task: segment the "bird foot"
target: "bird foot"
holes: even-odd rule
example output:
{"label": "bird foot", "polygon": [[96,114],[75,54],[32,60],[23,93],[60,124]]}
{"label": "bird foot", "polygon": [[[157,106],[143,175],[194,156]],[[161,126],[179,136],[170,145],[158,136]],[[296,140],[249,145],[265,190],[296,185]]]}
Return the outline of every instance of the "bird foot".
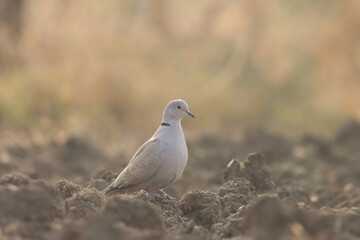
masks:
{"label": "bird foot", "polygon": [[147,192],[148,195],[153,198],[164,198],[160,195],[149,192]]}
{"label": "bird foot", "polygon": [[170,200],[175,200],[177,199],[173,197],[164,192],[165,191],[160,190],[156,192],[159,194],[156,194],[146,191],[150,197],[159,198]]}

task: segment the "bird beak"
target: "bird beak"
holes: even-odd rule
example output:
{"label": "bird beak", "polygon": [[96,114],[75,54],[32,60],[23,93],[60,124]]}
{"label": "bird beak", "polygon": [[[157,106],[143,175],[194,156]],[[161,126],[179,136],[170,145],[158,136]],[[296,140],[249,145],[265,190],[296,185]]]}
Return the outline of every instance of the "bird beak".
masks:
{"label": "bird beak", "polygon": [[187,111],[185,111],[187,114],[193,118],[195,118],[195,117],[191,112]]}

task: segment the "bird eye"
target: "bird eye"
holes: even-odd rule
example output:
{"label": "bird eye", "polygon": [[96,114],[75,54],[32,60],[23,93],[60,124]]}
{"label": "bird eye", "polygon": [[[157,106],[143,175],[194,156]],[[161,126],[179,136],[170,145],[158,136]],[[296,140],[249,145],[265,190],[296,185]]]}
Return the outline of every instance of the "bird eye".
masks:
{"label": "bird eye", "polygon": [[181,109],[181,106],[179,105],[178,104],[177,109]]}

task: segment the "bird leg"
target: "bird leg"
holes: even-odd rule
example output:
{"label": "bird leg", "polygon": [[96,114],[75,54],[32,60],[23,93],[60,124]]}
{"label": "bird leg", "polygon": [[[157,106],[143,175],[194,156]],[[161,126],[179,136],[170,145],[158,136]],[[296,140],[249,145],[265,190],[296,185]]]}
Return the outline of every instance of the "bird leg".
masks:
{"label": "bird leg", "polygon": [[149,192],[150,191],[146,191],[149,196],[155,198],[163,198],[163,196]]}
{"label": "bird leg", "polygon": [[159,190],[157,191],[160,195],[161,196],[164,198],[168,199],[169,200],[175,200],[177,199],[169,195],[165,192],[163,190]]}

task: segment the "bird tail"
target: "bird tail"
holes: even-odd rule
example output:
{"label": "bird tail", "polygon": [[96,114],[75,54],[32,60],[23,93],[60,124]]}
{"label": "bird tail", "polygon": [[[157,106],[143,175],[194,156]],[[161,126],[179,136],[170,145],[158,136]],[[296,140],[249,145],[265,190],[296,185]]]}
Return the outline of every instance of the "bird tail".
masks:
{"label": "bird tail", "polygon": [[119,192],[125,188],[129,186],[129,184],[128,184],[124,181],[121,182],[116,186],[115,187],[113,183],[108,186],[108,187],[101,192],[105,195],[109,195],[113,193]]}
{"label": "bird tail", "polygon": [[116,191],[116,188],[115,188],[111,185],[109,186],[101,192],[105,195],[108,195],[113,192]]}

